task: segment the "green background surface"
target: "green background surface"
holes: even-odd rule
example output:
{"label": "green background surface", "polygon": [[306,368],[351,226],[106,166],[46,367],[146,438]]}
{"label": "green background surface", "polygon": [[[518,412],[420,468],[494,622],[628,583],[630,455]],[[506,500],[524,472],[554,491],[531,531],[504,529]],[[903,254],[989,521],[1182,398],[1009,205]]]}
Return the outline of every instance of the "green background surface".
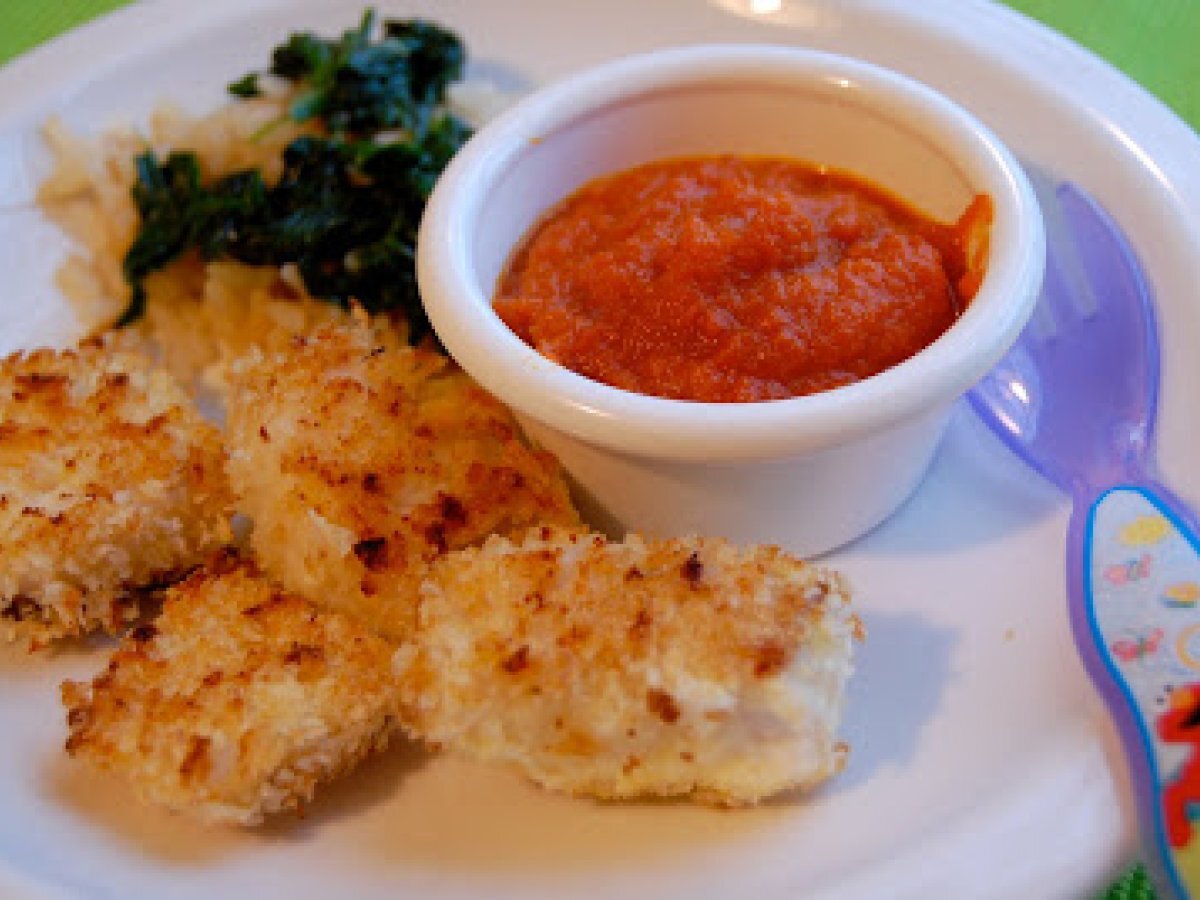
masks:
{"label": "green background surface", "polygon": [[[1069,36],[1104,58],[1151,91],[1200,132],[1200,0],[1010,0],[1009,5]],[[0,63],[73,26],[125,4],[129,0],[0,0]],[[1154,896],[1139,866],[1134,868],[1109,889],[1103,900],[1147,900]]]}

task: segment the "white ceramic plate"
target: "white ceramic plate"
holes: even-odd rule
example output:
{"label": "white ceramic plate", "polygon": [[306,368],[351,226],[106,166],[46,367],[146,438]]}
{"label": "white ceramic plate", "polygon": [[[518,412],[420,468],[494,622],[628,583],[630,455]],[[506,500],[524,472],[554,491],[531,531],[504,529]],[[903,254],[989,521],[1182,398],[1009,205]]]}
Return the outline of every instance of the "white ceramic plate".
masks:
{"label": "white ceramic plate", "polygon": [[[830,560],[854,578],[870,632],[851,691],[845,731],[854,748],[847,772],[816,796],[724,813],[685,804],[596,804],[543,794],[510,775],[407,748],[382,758],[322,793],[306,818],[251,832],[204,831],[181,819],[135,805],[119,785],[70,762],[60,750],[65,731],[56,683],[93,674],[102,654],[69,650],[30,659],[9,650],[0,664],[0,895],[150,897],[763,897],[1081,897],[1099,888],[1133,857],[1133,838],[1113,735],[1074,657],[1064,612],[1061,551],[1066,509],[1061,499],[1025,471],[962,409],[925,485],[885,527]],[[758,0],[655,0],[456,2],[379,3],[386,14],[422,13],[459,29],[471,47],[477,74],[506,88],[537,83],[612,56],[668,44],[744,40],[801,44],[859,55],[923,79],[980,114],[1027,162],[1075,179],[1098,196],[1126,226],[1157,287],[1166,339],[1160,454],[1167,476],[1184,494],[1200,498],[1200,465],[1191,447],[1200,414],[1188,391],[1200,378],[1195,291],[1200,281],[1200,139],[1157,102],[1089,54],[998,5],[962,0],[831,3]],[[144,117],[162,97],[199,109],[220,102],[224,83],[266,59],[267,50],[291,28],[342,29],[358,16],[353,5],[213,0],[197,3],[147,1],[50,44],[0,72],[0,350],[70,334],[71,320],[51,281],[64,243],[30,206],[33,188],[47,170],[36,127],[51,112],[84,131]]]}

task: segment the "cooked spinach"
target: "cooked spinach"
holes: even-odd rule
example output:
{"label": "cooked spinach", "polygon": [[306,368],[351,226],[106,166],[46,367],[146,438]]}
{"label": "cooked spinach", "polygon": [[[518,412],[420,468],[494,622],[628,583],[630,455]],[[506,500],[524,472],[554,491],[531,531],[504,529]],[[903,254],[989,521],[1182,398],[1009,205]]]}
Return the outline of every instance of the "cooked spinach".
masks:
{"label": "cooked spinach", "polygon": [[229,85],[227,89],[229,93],[237,97],[245,99],[260,96],[262,92],[259,85],[259,73],[251,72]]}
{"label": "cooked spinach", "polygon": [[366,12],[358,29],[346,32],[339,41],[325,41],[309,33],[295,34],[284,44],[274,50],[270,73],[304,85],[290,107],[291,117],[300,122],[319,116],[333,134],[361,135],[397,128],[420,134],[428,124],[428,117],[440,110],[448,84],[460,78],[466,58],[463,45],[455,35],[431,23],[418,20],[385,22],[381,41],[371,42],[375,22],[371,11]]}
{"label": "cooked spinach", "polygon": [[[175,151],[162,161],[150,150],[137,159],[133,198],[141,218],[140,229],[124,260],[124,275],[131,287],[131,301],[118,324],[128,324],[143,315],[146,277],[192,249],[207,260],[226,259],[261,265],[295,264],[310,294],[344,305],[356,301],[369,311],[398,311],[409,317],[411,340],[419,340],[429,329],[416,289],[414,262],[416,232],[425,203],[439,174],[470,133],[468,127],[445,109],[446,87],[461,76],[466,54],[459,38],[436,25],[421,21],[385,21],[381,38],[373,40],[374,16],[369,10],[358,27],[331,41],[306,33],[294,34],[272,53],[270,74],[296,83],[298,89],[288,115],[295,121],[318,120],[322,134],[297,138],[284,151],[282,177],[269,186],[257,170],[240,171],[205,185],[195,153]],[[234,97],[257,96],[259,75],[251,73],[228,87]]]}

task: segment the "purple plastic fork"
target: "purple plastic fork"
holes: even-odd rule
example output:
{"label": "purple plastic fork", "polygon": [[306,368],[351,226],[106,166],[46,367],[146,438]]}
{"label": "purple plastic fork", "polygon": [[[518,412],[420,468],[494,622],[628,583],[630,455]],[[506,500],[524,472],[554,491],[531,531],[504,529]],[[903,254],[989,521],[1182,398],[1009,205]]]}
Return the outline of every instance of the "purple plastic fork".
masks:
{"label": "purple plastic fork", "polygon": [[1159,344],[1151,292],[1127,239],[1100,206],[1075,185],[1062,184],[1047,208],[1049,261],[1036,316],[1007,357],[969,395],[975,410],[1018,456],[1070,495],[1073,506],[1067,534],[1066,569],[1070,620],[1077,648],[1120,733],[1135,792],[1148,870],[1161,896],[1186,897],[1200,886],[1200,824],[1193,828],[1192,815],[1200,813],[1200,546],[1195,513],[1156,478],[1153,445],[1159,381]]}

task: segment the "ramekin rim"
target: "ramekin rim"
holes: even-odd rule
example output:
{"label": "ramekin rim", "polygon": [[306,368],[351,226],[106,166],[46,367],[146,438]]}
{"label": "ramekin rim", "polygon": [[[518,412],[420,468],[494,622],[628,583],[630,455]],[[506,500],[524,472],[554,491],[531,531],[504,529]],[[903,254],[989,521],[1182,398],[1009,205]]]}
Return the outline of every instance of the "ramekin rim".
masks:
{"label": "ramekin rim", "polygon": [[[1031,314],[1043,270],[1045,237],[1036,198],[1017,160],[990,130],[967,110],[920,82],[867,61],[811,49],[759,44],[702,44],[636,54],[596,66],[534,92],[472,138],[442,175],[427,207],[418,244],[418,278],[429,316],[441,340],[458,363],[487,389],[520,412],[579,439],[630,454],[660,458],[715,461],[786,456],[828,447],[891,426],[932,406],[949,404],[987,372],[1007,350]],[[548,360],[514,334],[491,309],[491,299],[470,278],[470,225],[488,188],[526,145],[590,111],[626,98],[687,83],[721,81],[767,71],[792,77],[822,73],[825,89],[856,92],[854,96],[878,113],[881,105],[863,98],[885,96],[911,115],[915,107],[926,117],[924,131],[954,138],[954,157],[970,163],[972,174],[983,177],[997,209],[988,274],[970,306],[946,333],[908,360],[863,381],[823,393],[752,403],[704,403],[637,394],[597,382]]]}

